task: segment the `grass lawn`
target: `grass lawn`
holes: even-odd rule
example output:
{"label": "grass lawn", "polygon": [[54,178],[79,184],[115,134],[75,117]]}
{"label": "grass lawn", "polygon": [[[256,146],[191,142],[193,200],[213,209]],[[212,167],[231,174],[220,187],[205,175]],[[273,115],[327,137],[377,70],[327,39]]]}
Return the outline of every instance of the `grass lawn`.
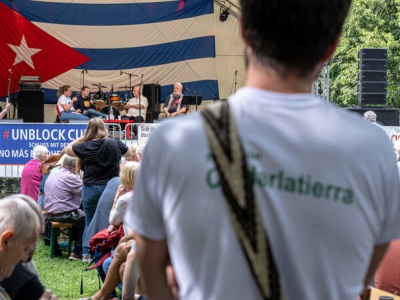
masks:
{"label": "grass lawn", "polygon": [[59,300],[76,300],[82,297],[87,297],[93,295],[98,289],[99,284],[98,281],[97,270],[85,271],[83,274],[84,294],[80,296],[80,286],[82,271],[87,265],[81,261],[70,261],[68,258],[69,254],[63,251],[63,257],[50,258],[50,247],[45,245],[42,238],[40,239],[37,250],[33,258],[33,260],[38,270],[42,284],[58,296]]}

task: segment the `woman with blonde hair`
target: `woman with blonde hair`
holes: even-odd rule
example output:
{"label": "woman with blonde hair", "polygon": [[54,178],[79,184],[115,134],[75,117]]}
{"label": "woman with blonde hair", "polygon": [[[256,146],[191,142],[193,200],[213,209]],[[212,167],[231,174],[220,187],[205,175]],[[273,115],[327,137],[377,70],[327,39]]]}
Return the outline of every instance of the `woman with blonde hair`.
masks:
{"label": "woman with blonde hair", "polygon": [[[66,154],[79,158],[81,162],[81,168],[83,172],[82,202],[85,213],[85,229],[83,235],[83,242],[85,239],[87,230],[95,213],[99,199],[105,188],[109,180],[118,175],[119,171],[119,163],[122,156],[131,156],[131,152],[126,145],[119,140],[108,138],[108,133],[103,121],[96,117],[91,119],[88,124],[84,135],[78,139],[70,143],[65,150]],[[85,247],[83,249],[83,261],[90,261],[89,249]]]}
{"label": "woman with blonde hair", "polygon": [[[118,284],[119,290],[123,287],[119,284],[123,278],[124,269],[128,254],[134,246],[134,239],[132,239],[132,235],[131,228],[123,222],[124,215],[129,201],[131,201],[134,194],[133,187],[140,165],[138,162],[128,161],[123,166],[120,173],[120,178],[121,184],[118,188],[109,217],[109,224],[108,231],[112,232],[118,229],[119,226],[123,226],[125,236],[123,244],[118,246],[113,257],[107,258],[104,262],[102,267],[105,273],[107,273],[102,287],[96,294],[89,298],[81,298],[78,300],[86,300],[90,299],[94,300],[103,299],[108,299],[110,295]],[[138,276],[138,271],[137,266],[134,271],[133,271],[130,265],[130,270],[134,273],[132,283],[135,287]]]}

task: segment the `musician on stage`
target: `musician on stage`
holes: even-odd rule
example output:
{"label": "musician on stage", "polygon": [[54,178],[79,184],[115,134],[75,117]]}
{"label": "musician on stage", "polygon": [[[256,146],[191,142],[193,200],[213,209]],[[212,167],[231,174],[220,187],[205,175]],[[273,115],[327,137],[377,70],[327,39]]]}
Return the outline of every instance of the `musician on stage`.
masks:
{"label": "musician on stage", "polygon": [[185,105],[182,105],[182,101],[183,97],[182,88],[183,88],[181,83],[178,82],[174,84],[174,92],[165,100],[164,107],[163,106],[164,112],[160,113],[158,117],[159,120],[162,120],[166,118],[172,118],[179,115],[184,114],[189,110],[189,106]]}
{"label": "musician on stage", "polygon": [[77,101],[73,103],[74,108],[77,113],[80,113],[90,118],[95,117],[102,117],[104,120],[106,117],[106,115],[101,113],[97,111],[94,102],[90,99],[89,94],[90,94],[90,90],[88,86],[83,86],[81,89],[81,93],[82,94],[77,97]]}
{"label": "musician on stage", "polygon": [[11,106],[11,103],[9,103],[9,100],[7,96],[6,101],[6,106],[0,113],[0,119],[2,119],[7,113]]}
{"label": "musician on stage", "polygon": [[[145,120],[146,119],[146,115],[148,104],[148,99],[144,96],[142,94],[142,90],[140,86],[141,85],[137,85],[133,87],[133,93],[134,97],[130,99],[128,103],[125,106],[125,110],[127,111],[126,115],[122,116],[121,119],[127,119],[134,120],[135,123],[139,123]],[[139,107],[140,109],[140,115],[139,112]],[[139,98],[140,100],[140,105],[139,102]]]}

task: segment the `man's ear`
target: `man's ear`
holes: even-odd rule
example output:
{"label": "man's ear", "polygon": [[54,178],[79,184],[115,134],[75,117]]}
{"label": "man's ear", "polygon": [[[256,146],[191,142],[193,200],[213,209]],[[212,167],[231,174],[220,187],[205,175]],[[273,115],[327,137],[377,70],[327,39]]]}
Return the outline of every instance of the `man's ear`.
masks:
{"label": "man's ear", "polygon": [[240,18],[241,34],[244,42],[246,46],[249,46],[249,44],[247,36],[245,32],[244,23],[243,19],[241,16]]}
{"label": "man's ear", "polygon": [[7,229],[9,230],[6,230],[2,233],[0,235],[0,251],[3,251],[7,245],[10,239],[10,238],[14,236],[14,231],[11,229]]}
{"label": "man's ear", "polygon": [[335,39],[334,41],[328,49],[322,61],[326,63],[326,62],[330,62],[329,61],[333,55],[336,50],[337,46],[339,45],[340,39],[340,35],[338,35]]}

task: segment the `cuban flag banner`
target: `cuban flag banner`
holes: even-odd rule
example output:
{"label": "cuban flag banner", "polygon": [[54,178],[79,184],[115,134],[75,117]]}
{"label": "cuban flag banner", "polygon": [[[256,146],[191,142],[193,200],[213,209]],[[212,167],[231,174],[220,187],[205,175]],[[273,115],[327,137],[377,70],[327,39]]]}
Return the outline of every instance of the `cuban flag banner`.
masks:
{"label": "cuban flag banner", "polygon": [[[18,91],[20,76],[40,76],[46,104],[57,103],[57,91],[60,86],[69,85],[77,92],[83,84],[89,86],[94,93],[102,86],[102,91],[122,94],[127,92],[127,87],[141,83],[146,84],[161,84],[161,103],[173,90],[173,83],[179,82],[192,91],[199,91],[207,101],[218,96],[214,25],[214,8],[212,0],[166,1],[161,0],[0,0],[0,98],[4,98],[8,92],[8,85],[11,85],[11,93]],[[9,75],[9,69],[12,73],[11,81]]]}

